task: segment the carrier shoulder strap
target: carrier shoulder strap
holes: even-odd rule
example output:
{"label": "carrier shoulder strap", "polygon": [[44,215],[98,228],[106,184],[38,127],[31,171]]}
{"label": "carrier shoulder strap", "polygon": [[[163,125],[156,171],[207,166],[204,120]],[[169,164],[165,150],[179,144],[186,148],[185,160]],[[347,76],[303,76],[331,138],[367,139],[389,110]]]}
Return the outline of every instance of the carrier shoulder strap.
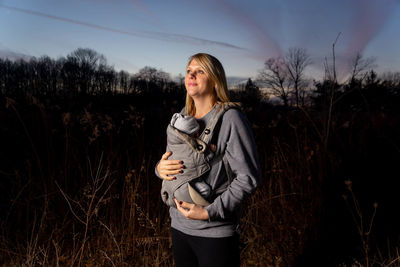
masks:
{"label": "carrier shoulder strap", "polygon": [[187,115],[186,108],[187,107],[183,107],[180,112],[180,114]]}
{"label": "carrier shoulder strap", "polygon": [[239,106],[235,103],[229,102],[225,102],[227,103],[223,103],[217,104],[217,109],[213,116],[208,122],[203,131],[199,137],[199,139],[203,140],[205,143],[209,144],[214,133],[214,130],[216,126],[226,111],[232,108],[239,108]]}
{"label": "carrier shoulder strap", "polygon": [[[217,111],[207,124],[205,128],[199,138],[205,142],[207,144],[209,144],[214,133],[214,130],[217,124],[220,120],[226,111],[232,108],[235,108],[240,109],[240,106],[236,103],[229,102],[225,103],[218,104],[221,105],[217,107]],[[222,160],[227,175],[228,181],[228,186],[233,180],[233,173],[227,160],[225,152],[220,156],[222,156]]]}

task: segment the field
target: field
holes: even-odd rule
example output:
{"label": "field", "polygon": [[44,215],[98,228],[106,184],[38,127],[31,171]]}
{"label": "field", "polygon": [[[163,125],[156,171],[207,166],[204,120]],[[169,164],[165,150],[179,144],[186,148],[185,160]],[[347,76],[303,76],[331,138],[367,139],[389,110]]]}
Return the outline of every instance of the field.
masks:
{"label": "field", "polygon": [[[165,130],[171,115],[183,108],[184,94],[178,85],[159,86],[157,90],[148,90],[155,84],[141,83],[147,90],[91,92],[55,93],[48,91],[25,92],[2,89],[0,97],[0,196],[1,200],[0,241],[0,266],[173,266],[168,212],[159,195],[161,181],[154,175],[154,166],[165,150]],[[254,85],[232,94],[233,99],[243,103],[243,111],[251,122],[257,145],[260,160],[262,177],[261,184],[254,195],[245,200],[241,224],[241,254],[242,266],[400,266],[399,244],[398,187],[400,151],[400,103],[399,84],[374,80],[356,83],[341,87],[327,83],[316,83],[308,102],[302,106],[272,104],[261,96]]]}

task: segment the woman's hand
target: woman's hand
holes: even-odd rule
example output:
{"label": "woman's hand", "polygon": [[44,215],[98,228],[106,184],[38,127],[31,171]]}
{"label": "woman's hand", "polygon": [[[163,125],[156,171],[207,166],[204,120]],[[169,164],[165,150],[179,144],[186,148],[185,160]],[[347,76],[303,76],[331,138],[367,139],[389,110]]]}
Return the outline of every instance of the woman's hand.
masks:
{"label": "woman's hand", "polygon": [[173,176],[180,173],[183,173],[183,170],[184,166],[182,161],[180,160],[168,160],[168,158],[172,155],[172,151],[167,151],[169,152],[164,153],[156,168],[158,173],[160,177],[166,180],[173,180],[177,178]]}
{"label": "woman's hand", "polygon": [[187,219],[200,220],[208,220],[209,218],[207,210],[203,207],[195,204],[188,203],[183,201],[179,201],[174,198],[178,211],[182,213]]}

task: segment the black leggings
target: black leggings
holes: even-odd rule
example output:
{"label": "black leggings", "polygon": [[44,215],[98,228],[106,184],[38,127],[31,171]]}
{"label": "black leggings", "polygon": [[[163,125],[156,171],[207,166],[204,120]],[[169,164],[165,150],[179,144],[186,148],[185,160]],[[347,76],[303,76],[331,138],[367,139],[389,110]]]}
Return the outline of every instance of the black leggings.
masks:
{"label": "black leggings", "polygon": [[230,237],[220,238],[197,237],[185,234],[171,227],[173,251],[176,267],[240,267],[239,235],[235,235]]}

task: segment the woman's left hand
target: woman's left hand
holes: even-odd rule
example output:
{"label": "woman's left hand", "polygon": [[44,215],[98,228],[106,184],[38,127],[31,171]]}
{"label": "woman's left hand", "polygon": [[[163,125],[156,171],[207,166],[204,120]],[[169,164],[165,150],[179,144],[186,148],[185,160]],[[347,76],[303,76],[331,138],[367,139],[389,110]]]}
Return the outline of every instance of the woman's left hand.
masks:
{"label": "woman's left hand", "polygon": [[175,199],[173,200],[175,201],[178,211],[181,213],[188,219],[199,220],[208,220],[209,218],[207,210],[203,207],[195,204],[188,203],[183,201],[179,201]]}

